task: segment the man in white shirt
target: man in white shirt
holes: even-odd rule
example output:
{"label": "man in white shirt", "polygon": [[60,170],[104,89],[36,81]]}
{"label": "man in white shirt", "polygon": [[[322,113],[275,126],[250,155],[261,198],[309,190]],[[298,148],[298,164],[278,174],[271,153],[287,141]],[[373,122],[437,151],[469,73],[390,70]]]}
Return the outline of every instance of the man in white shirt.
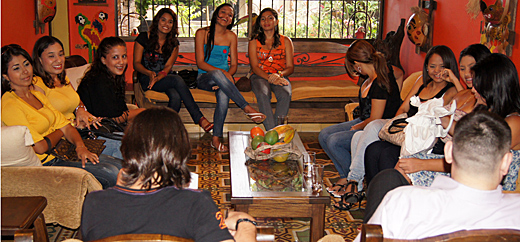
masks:
{"label": "man in white shirt", "polygon": [[[520,194],[513,194],[503,193],[500,184],[503,177],[507,172],[513,156],[509,151],[511,140],[511,132],[507,123],[500,117],[487,111],[479,111],[468,114],[459,121],[455,129],[454,140],[445,144],[445,161],[451,164],[451,178],[444,176],[440,176],[435,179],[431,187],[409,186],[401,186],[389,192],[385,197],[367,224],[381,224],[385,238],[402,239],[418,239],[462,230],[483,229],[520,229]],[[359,235],[355,241],[361,240]]]}

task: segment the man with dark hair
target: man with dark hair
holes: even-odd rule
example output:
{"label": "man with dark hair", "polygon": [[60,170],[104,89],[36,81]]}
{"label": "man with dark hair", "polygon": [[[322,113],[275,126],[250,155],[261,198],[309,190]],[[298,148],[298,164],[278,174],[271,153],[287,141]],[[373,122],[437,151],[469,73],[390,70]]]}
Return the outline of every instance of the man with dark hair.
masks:
{"label": "man with dark hair", "polygon": [[445,149],[445,161],[451,164],[451,178],[444,176],[438,176],[430,187],[410,186],[401,186],[388,193],[368,222],[368,224],[381,224],[385,238],[400,239],[419,239],[462,230],[481,229],[520,229],[520,194],[502,193],[501,180],[507,173],[513,156],[509,151],[511,143],[511,132],[507,123],[498,115],[485,111],[477,111],[464,116],[456,125],[453,141],[446,142]]}

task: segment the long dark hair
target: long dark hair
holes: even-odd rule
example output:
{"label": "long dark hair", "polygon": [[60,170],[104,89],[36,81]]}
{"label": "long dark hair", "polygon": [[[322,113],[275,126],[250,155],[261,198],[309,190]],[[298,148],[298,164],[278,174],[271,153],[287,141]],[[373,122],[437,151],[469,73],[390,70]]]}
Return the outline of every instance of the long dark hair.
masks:
{"label": "long dark hair", "polygon": [[459,80],[460,78],[459,70],[458,66],[457,61],[453,52],[449,47],[442,45],[434,46],[427,52],[423,65],[423,85],[425,86],[433,80],[428,74],[428,64],[431,57],[435,54],[439,55],[443,61],[444,68],[450,69]]}
{"label": "long dark hair", "polygon": [[355,40],[350,46],[347,51],[346,56],[346,62],[347,72],[350,77],[353,78],[355,77],[354,73],[355,71],[353,66],[355,61],[359,62],[373,65],[377,75],[376,81],[379,86],[386,89],[389,93],[392,91],[388,74],[389,70],[383,53],[376,51],[374,47],[368,42],[364,40]]}
{"label": "long dark hair", "polygon": [[[154,17],[149,32],[149,41],[147,44],[146,49],[151,52],[161,49],[163,57],[167,60],[170,56],[173,50],[177,46],[178,42],[177,38],[178,36],[178,22],[177,15],[169,8],[162,8]],[[172,16],[173,20],[173,25],[171,31],[167,34],[166,39],[162,47],[161,48],[159,42],[158,29],[158,25],[161,18],[164,14],[168,14]]]}
{"label": "long dark hair", "polygon": [[481,44],[472,44],[461,51],[459,59],[459,63],[464,56],[470,56],[474,58],[476,62],[478,62],[491,54],[490,50],[485,46]]}
{"label": "long dark hair", "polygon": [[500,54],[494,53],[475,64],[471,69],[474,74],[473,82],[473,86],[480,96],[485,99],[487,105],[490,111],[495,113],[504,118],[508,115],[515,112],[520,113],[520,87],[518,75],[515,65],[507,56]]}
{"label": "long dark hair", "polygon": [[[262,27],[260,25],[262,14],[268,11],[272,13],[276,20],[278,20],[278,15],[277,11],[271,8],[264,8],[260,13],[255,22],[253,26],[253,28],[251,40],[255,39],[259,40],[262,45],[266,45],[265,44],[266,37]],[[276,25],[274,32],[274,40],[272,48],[274,49],[280,45],[281,45],[279,30],[278,25]]]}
{"label": "long dark hair", "polygon": [[165,107],[153,107],[146,110],[137,115],[127,128],[121,144],[121,151],[123,156],[121,181],[127,186],[133,185],[141,179],[144,189],[149,190],[152,186],[157,185],[164,187],[173,185],[180,189],[190,182],[191,176],[188,168],[186,164],[190,156],[191,150],[188,134],[177,112]]}
{"label": "long dark hair", "polygon": [[[212,50],[214,45],[215,29],[216,22],[219,15],[220,9],[221,9],[225,6],[229,6],[230,7],[235,11],[233,7],[230,3],[223,3],[216,8],[212,15],[212,17],[211,22],[209,28],[209,33],[207,37],[206,43],[206,47],[205,51],[204,58],[205,61],[209,60],[211,53]],[[230,24],[226,27],[227,29],[231,30],[233,26],[235,18],[235,14],[233,14],[232,20]]]}
{"label": "long dark hair", "polygon": [[[51,45],[58,43],[63,49],[63,45],[61,41],[55,37],[51,36],[44,36],[37,40],[34,46],[32,55],[33,59],[34,67],[34,72],[37,76],[41,77],[45,85],[50,88],[55,88],[54,81],[49,73],[45,72],[45,71],[41,62],[40,59],[42,57],[42,53]],[[57,76],[59,80],[62,85],[66,85],[67,83],[65,78],[66,74],[64,70],[59,74]],[[65,66],[65,63],[62,64]]]}
{"label": "long dark hair", "polygon": [[102,63],[101,59],[102,57],[106,59],[108,54],[112,48],[119,46],[126,47],[126,43],[118,37],[105,37],[101,42],[95,54],[94,59],[90,68],[82,79],[82,82],[94,81],[98,80],[100,76],[106,76],[111,82],[116,91],[116,95],[120,98],[124,98],[125,78],[126,66],[122,75],[117,75],[114,77],[105,64]]}
{"label": "long dark hair", "polygon": [[4,93],[13,90],[10,85],[8,80],[4,78],[3,74],[4,75],[8,75],[8,67],[9,63],[15,55],[16,56],[22,56],[26,58],[33,67],[33,62],[28,52],[26,51],[20,46],[16,44],[9,44],[11,45],[3,46],[1,49],[1,71],[2,75],[1,80],[1,95],[3,96]]}

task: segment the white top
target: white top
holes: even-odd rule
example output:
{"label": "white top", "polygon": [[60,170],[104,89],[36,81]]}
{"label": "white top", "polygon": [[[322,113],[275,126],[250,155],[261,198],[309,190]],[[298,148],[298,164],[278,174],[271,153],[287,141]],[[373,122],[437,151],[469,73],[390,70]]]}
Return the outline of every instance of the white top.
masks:
{"label": "white top", "polygon": [[[484,229],[520,229],[520,194],[503,193],[500,184],[495,190],[485,191],[468,187],[446,176],[437,176],[430,187],[412,186],[404,186],[396,188],[388,193],[367,224],[381,224],[384,238],[401,239],[417,239],[449,233],[461,230]],[[359,234],[355,241],[360,241]]]}

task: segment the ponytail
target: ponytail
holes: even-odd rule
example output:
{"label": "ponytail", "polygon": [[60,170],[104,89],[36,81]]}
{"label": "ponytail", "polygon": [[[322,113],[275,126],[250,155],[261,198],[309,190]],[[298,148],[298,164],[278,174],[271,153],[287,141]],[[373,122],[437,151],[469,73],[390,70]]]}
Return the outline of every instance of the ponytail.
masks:
{"label": "ponytail", "polygon": [[387,93],[391,93],[391,88],[390,81],[388,76],[389,70],[386,60],[383,53],[377,51],[373,53],[372,52],[371,56],[373,63],[377,76],[378,85],[384,88],[389,92]]}

